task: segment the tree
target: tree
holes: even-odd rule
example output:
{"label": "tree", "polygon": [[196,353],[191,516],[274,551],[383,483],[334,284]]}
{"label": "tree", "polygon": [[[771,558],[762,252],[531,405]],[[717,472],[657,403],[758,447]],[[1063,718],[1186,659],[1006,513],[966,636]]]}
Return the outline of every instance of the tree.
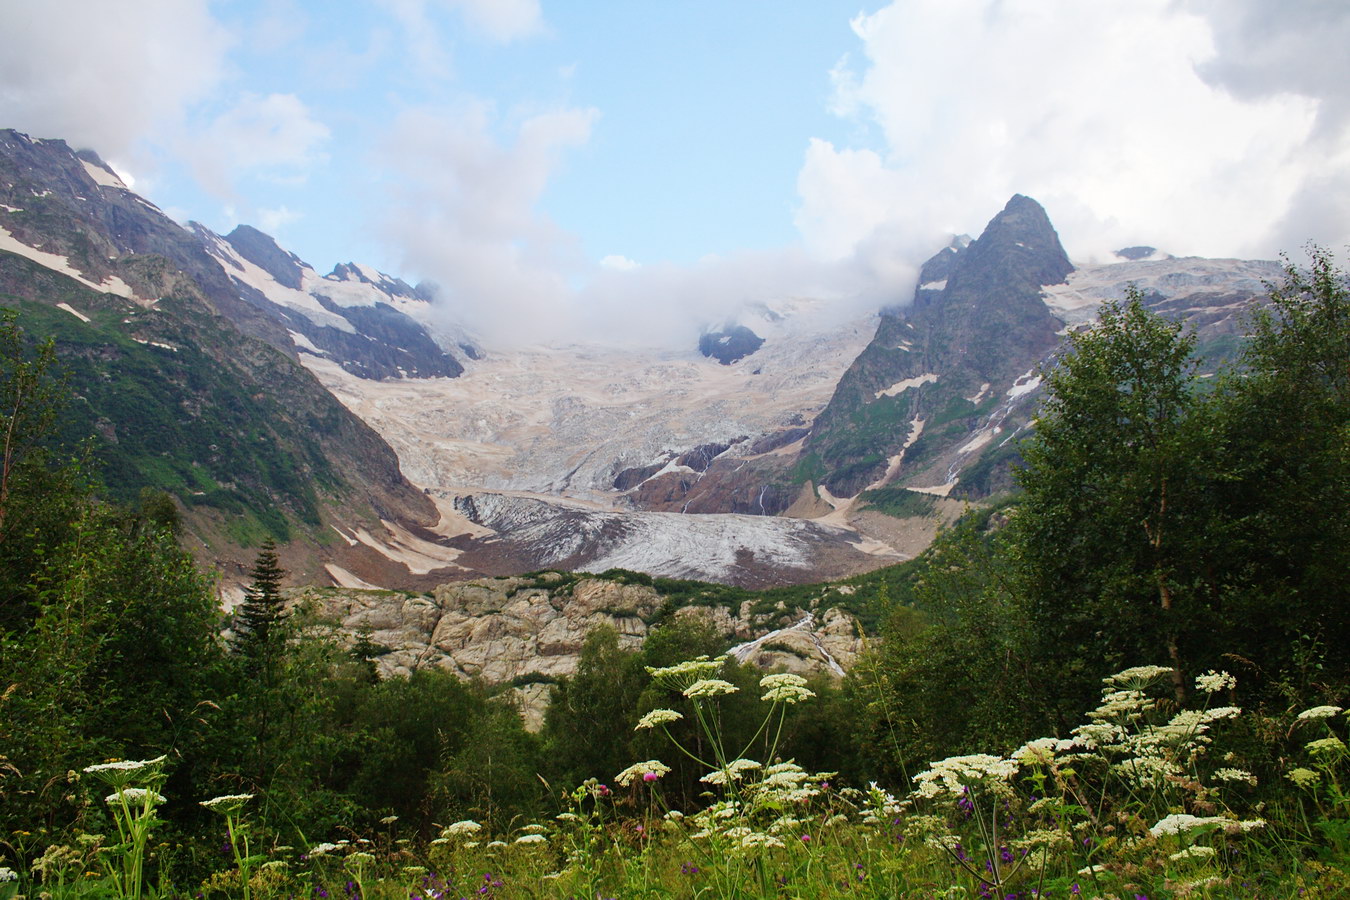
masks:
{"label": "tree", "polygon": [[243,659],[250,673],[261,679],[265,686],[271,686],[274,674],[278,638],[277,627],[284,617],[284,599],[281,593],[281,583],[286,573],[280,566],[274,542],[269,537],[262,545],[250,572],[251,584],[244,590],[245,598],[236,616],[234,648]]}
{"label": "tree", "polygon": [[1060,716],[1071,721],[1082,704],[1092,700],[1100,674],[1144,662],[1165,662],[1174,667],[1174,689],[1180,701],[1185,691],[1181,633],[1198,589],[1197,532],[1206,468],[1192,355],[1195,339],[1179,326],[1146,310],[1139,292],[1131,287],[1124,302],[1103,304],[1098,326],[1071,336],[1067,353],[1046,376],[1047,397],[1025,449],[1025,466],[1017,475],[1025,495],[1014,516],[1012,552],[1017,593],[1033,636],[1033,656],[1053,673],[1067,703]]}
{"label": "tree", "polygon": [[1284,283],[1272,287],[1270,303],[1252,313],[1250,337],[1239,360],[1239,368],[1222,386],[1214,418],[1215,445],[1221,448],[1223,478],[1214,488],[1224,515],[1215,528],[1217,564],[1225,574],[1223,620],[1234,623],[1231,650],[1253,661],[1271,678],[1305,683],[1350,678],[1350,649],[1343,637],[1350,632],[1350,604],[1345,603],[1345,573],[1350,567],[1350,291],[1345,274],[1327,251],[1311,246],[1308,266],[1300,268],[1286,259]]}

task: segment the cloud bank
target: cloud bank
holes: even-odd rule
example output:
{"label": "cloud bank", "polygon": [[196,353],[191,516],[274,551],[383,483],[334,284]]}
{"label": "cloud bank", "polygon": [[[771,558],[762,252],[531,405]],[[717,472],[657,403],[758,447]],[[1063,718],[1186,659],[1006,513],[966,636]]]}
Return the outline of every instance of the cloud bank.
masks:
{"label": "cloud bank", "polygon": [[828,258],[846,255],[880,229],[914,235],[933,225],[969,230],[1016,191],[1045,203],[1071,255],[1083,260],[1134,243],[1150,243],[1178,254],[1268,256],[1309,239],[1342,244],[1350,235],[1344,203],[1350,186],[1345,125],[1350,69],[1343,47],[1350,38],[1350,6],[1309,0],[1275,9],[1260,0],[1097,0],[1091,3],[1049,3],[1030,0],[905,0],[853,20],[861,58],[843,60],[834,71],[836,111],[877,137],[859,147],[811,140],[799,178],[798,227],[811,248]]}
{"label": "cloud bank", "polygon": [[106,157],[127,159],[147,135],[179,127],[187,106],[208,96],[222,79],[232,38],[210,13],[206,0],[139,0],[133,3],[110,3],[103,0],[43,0],[39,2],[8,2],[0,4],[0,123],[40,137],[61,137],[78,147],[95,147]]}

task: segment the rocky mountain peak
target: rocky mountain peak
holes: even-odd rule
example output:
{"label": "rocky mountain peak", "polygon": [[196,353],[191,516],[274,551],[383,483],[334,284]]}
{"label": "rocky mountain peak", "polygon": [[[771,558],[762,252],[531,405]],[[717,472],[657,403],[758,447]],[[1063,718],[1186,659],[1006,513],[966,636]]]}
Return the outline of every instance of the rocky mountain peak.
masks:
{"label": "rocky mountain peak", "polygon": [[1041,286],[1061,283],[1074,269],[1043,207],[1034,199],[1018,194],[1010,199],[1004,208],[988,224],[980,236],[961,254],[962,264],[953,271],[953,288],[959,287],[961,281],[974,280],[972,287],[983,291],[994,287],[990,279],[1013,280],[1009,287],[1018,290],[1039,290]]}
{"label": "rocky mountain peak", "polygon": [[224,238],[240,256],[267,272],[280,284],[298,291],[302,286],[305,264],[294,254],[283,250],[271,236],[249,225],[240,224]]}
{"label": "rocky mountain peak", "polygon": [[357,282],[371,285],[394,297],[398,297],[428,301],[430,292],[421,285],[414,287],[399,278],[387,275],[364,265],[350,262],[337,264],[326,278],[330,280],[349,282]]}

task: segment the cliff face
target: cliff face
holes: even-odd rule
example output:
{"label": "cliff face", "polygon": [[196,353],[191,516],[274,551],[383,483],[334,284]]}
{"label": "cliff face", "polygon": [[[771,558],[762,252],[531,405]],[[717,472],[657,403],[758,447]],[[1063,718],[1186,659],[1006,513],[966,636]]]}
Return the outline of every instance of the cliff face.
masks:
{"label": "cliff face", "polygon": [[[377,661],[382,674],[404,674],[427,667],[447,668],[463,678],[478,678],[491,685],[515,685],[528,722],[540,722],[550,682],[575,673],[582,645],[590,632],[601,625],[615,629],[624,648],[637,649],[661,616],[666,599],[651,587],[593,578],[578,578],[554,572],[535,577],[498,578],[441,585],[429,595],[381,591],[303,589],[292,593],[293,603],[313,602],[321,615],[349,634],[368,633],[371,641],[389,650]],[[852,616],[821,599],[821,608],[813,612],[783,609],[756,616],[747,601],[738,608],[688,606],[672,615],[706,618],[725,639],[741,644],[733,652],[739,660],[767,669],[783,669],[800,673],[830,671],[841,675],[861,651],[860,629]]]}

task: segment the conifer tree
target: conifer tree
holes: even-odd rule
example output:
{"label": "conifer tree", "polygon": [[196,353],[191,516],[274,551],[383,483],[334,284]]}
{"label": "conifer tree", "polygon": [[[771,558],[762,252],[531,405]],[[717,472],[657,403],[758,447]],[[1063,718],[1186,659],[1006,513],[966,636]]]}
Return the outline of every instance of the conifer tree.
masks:
{"label": "conifer tree", "polygon": [[245,590],[245,598],[236,617],[235,651],[243,658],[250,673],[262,677],[269,685],[274,661],[277,626],[284,617],[281,584],[286,572],[281,568],[273,540],[269,538],[262,545],[250,573],[251,583]]}

